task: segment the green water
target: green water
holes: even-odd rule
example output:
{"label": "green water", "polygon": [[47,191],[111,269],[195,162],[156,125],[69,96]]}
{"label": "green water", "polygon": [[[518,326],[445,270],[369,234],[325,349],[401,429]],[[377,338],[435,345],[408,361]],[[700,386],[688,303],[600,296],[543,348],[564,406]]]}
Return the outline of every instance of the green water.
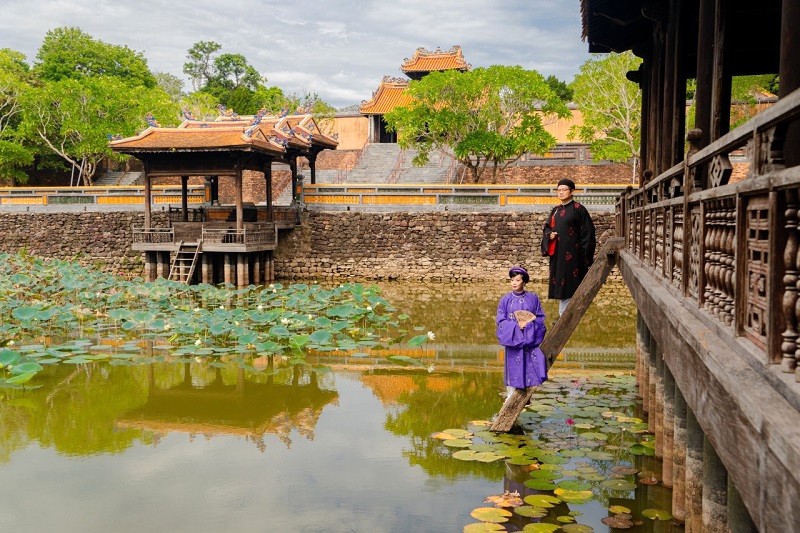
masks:
{"label": "green water", "polygon": [[[37,388],[26,390],[0,389],[0,531],[460,531],[475,520],[469,515],[489,496],[515,489],[527,494],[539,492],[523,486],[528,474],[513,465],[460,461],[433,434],[448,428],[467,428],[471,421],[489,420],[502,405],[502,360],[494,338],[494,317],[497,301],[508,288],[503,283],[484,285],[382,284],[383,294],[424,330],[434,332],[435,340],[404,352],[425,364],[406,368],[389,363],[383,354],[327,353],[308,357],[329,370],[312,372],[277,357],[253,360],[256,373],[218,359],[177,359],[140,366],[116,366],[105,363],[49,365],[36,379]],[[566,380],[609,370],[633,371],[636,309],[623,286],[604,287],[552,373]],[[668,507],[669,491],[660,485],[637,485],[636,489],[613,496],[635,510]],[[562,504],[557,512],[580,511],[577,521],[604,532],[608,501],[595,500],[580,504]],[[634,457],[631,463],[658,476],[659,463],[650,457]],[[669,531],[669,522],[644,520],[635,530]],[[508,523],[508,531],[525,525],[517,518]],[[546,310],[552,317],[555,307],[546,301]]]}

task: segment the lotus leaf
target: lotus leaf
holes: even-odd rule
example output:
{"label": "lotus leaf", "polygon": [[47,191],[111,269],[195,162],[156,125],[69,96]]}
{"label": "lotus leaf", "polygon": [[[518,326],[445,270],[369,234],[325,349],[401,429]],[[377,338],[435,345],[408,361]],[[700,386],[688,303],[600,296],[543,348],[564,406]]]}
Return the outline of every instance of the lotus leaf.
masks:
{"label": "lotus leaf", "polygon": [[507,522],[512,513],[504,509],[495,507],[484,507],[475,509],[471,512],[471,516],[477,520],[494,523],[500,523]]}
{"label": "lotus leaf", "polygon": [[544,533],[551,533],[559,529],[560,525],[538,522],[540,523],[534,523],[528,524],[523,528],[523,532]]}
{"label": "lotus leaf", "polygon": [[[558,522],[566,524],[570,524],[575,522],[575,518],[571,516],[567,515],[561,515],[563,516],[558,516],[556,519]],[[563,525],[562,528],[563,530]]]}
{"label": "lotus leaf", "polygon": [[548,510],[544,508],[530,505],[525,505],[514,508],[514,513],[524,517],[535,518],[542,518],[548,514]]}
{"label": "lotus leaf", "polygon": [[500,524],[493,523],[487,522],[482,522],[476,523],[469,524],[463,528],[463,533],[480,533],[500,531],[506,531],[506,528]]}
{"label": "lotus leaf", "polygon": [[593,528],[587,525],[579,524],[566,524],[561,526],[561,530],[567,533],[591,533],[595,530]]}
{"label": "lotus leaf", "polygon": [[524,485],[529,488],[537,490],[542,490],[547,491],[556,489],[556,485],[553,481],[545,479],[529,479],[524,481]]}
{"label": "lotus leaf", "polygon": [[554,496],[542,494],[536,494],[532,495],[529,495],[524,498],[525,503],[536,507],[547,508],[552,508],[556,504],[562,503],[560,499]]}
{"label": "lotus leaf", "polygon": [[671,513],[667,511],[649,508],[642,511],[642,515],[647,518],[653,520],[659,520],[664,521],[671,520],[673,517]]}
{"label": "lotus leaf", "polygon": [[608,479],[601,482],[601,486],[610,490],[621,491],[630,491],[636,489],[636,483],[623,479]]}
{"label": "lotus leaf", "polygon": [[620,505],[613,505],[608,508],[611,513],[618,514],[630,513],[632,511],[628,508]]}

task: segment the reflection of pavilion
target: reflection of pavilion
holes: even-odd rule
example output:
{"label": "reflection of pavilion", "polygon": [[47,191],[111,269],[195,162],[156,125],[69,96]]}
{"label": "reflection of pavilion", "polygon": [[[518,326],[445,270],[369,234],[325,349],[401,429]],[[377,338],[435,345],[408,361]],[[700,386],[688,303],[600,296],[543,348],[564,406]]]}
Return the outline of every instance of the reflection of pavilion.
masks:
{"label": "reflection of pavilion", "polygon": [[225,435],[243,436],[252,441],[263,451],[263,438],[265,434],[276,434],[288,447],[291,443],[289,435],[293,429],[306,438],[313,439],[315,426],[325,406],[338,400],[337,391],[319,389],[316,372],[311,372],[309,384],[301,384],[301,372],[299,367],[295,367],[292,382],[287,384],[267,383],[255,383],[246,380],[244,370],[238,369],[236,384],[224,384],[220,369],[216,369],[215,380],[211,383],[200,387],[193,383],[188,361],[185,365],[184,380],[176,386],[165,389],[156,387],[153,367],[149,368],[149,392],[147,402],[137,409],[128,412],[116,421],[117,427],[147,430],[162,434],[177,432],[206,436]]}

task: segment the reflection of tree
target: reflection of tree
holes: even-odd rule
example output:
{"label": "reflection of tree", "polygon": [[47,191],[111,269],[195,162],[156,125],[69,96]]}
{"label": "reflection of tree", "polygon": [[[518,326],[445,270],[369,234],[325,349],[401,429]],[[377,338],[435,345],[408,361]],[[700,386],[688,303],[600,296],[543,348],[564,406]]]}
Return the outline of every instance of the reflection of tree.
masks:
{"label": "reflection of tree", "polygon": [[165,382],[158,378],[161,367],[149,366],[148,377],[150,385],[146,402],[115,420],[118,427],[144,429],[155,433],[182,432],[194,436],[200,434],[207,436],[222,434],[237,435],[252,441],[263,451],[265,434],[275,434],[289,447],[291,443],[291,432],[295,430],[303,437],[313,440],[315,427],[324,407],[338,398],[338,392],[320,388],[315,371],[305,375],[300,366],[284,367],[277,370],[270,364],[265,374],[254,374],[266,379],[257,380],[248,379],[246,371],[239,365],[209,364],[203,360],[196,362],[187,360],[183,365],[173,365],[169,372],[174,373],[174,367],[182,368],[182,380],[167,387],[160,387],[155,384]]}
{"label": "reflection of tree", "polygon": [[[414,325],[419,325],[436,332],[436,343],[488,345],[496,344],[495,329],[495,316],[499,298],[509,290],[507,283],[431,284],[397,282],[380,284],[382,295],[400,310],[410,315]],[[635,337],[635,305],[627,288],[622,283],[609,283],[603,286],[568,343],[567,347],[617,348],[633,346]],[[527,287],[541,296],[548,319],[548,326],[552,327],[557,317],[557,302],[546,299],[547,286],[531,284]]]}
{"label": "reflection of tree", "polygon": [[14,451],[24,448],[32,441],[66,454],[85,455],[123,451],[135,442],[154,443],[162,435],[172,431],[184,431],[194,435],[232,434],[241,435],[262,447],[265,433],[274,433],[289,446],[291,432],[296,431],[305,438],[313,439],[315,425],[325,405],[336,401],[338,393],[320,387],[315,373],[303,373],[300,367],[271,368],[267,372],[247,375],[240,365],[187,361],[181,364],[164,363],[141,366],[115,366],[107,364],[49,365],[37,377],[38,388],[24,390],[0,389],[0,461],[7,462]]}
{"label": "reflection of tree", "polygon": [[141,367],[119,367],[92,364],[76,366],[66,365],[49,365],[36,377],[40,388],[25,390],[0,390],[0,459],[7,460],[12,452],[35,440],[43,447],[49,447],[66,454],[87,454],[122,451],[138,439],[143,441],[139,431],[121,431],[114,427],[113,420],[119,414],[143,402],[146,396],[145,368]]}
{"label": "reflection of tree", "polygon": [[500,480],[500,471],[496,464],[489,464],[454,460],[451,455],[452,450],[444,448],[441,442],[430,438],[431,433],[450,428],[461,428],[470,420],[489,419],[499,408],[503,402],[498,394],[501,388],[501,377],[495,372],[464,372],[451,378],[451,388],[444,390],[438,386],[430,387],[431,374],[406,370],[374,372],[370,374],[390,377],[399,375],[411,378],[414,385],[412,390],[398,393],[395,401],[401,407],[388,412],[385,427],[394,434],[409,437],[410,447],[404,453],[411,465],[419,465],[430,475],[452,478],[469,474]]}

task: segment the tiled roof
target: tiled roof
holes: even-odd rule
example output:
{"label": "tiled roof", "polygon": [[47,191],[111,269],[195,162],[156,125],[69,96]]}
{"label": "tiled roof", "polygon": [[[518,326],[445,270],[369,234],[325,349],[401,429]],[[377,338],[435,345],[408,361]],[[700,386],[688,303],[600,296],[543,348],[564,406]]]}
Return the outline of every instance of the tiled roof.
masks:
{"label": "tiled roof", "polygon": [[468,71],[471,67],[464,58],[461,47],[457,45],[447,51],[443,51],[439,48],[433,51],[429,51],[424,48],[418,48],[410,59],[406,58],[402,64],[401,69],[404,73],[417,72],[428,72],[450,70]]}
{"label": "tiled roof", "polygon": [[282,117],[262,117],[258,124],[254,124],[254,117],[243,116],[233,120],[224,118],[216,121],[203,121],[187,120],[175,128],[150,127],[136,136],[110,142],[110,146],[117,151],[163,151],[168,150],[209,151],[241,149],[257,149],[277,154],[285,154],[284,144],[303,149],[315,145],[321,145],[326,148],[336,148],[337,141],[321,133],[311,115],[291,115]]}
{"label": "tiled roof", "polygon": [[280,154],[284,152],[283,147],[271,140],[261,130],[254,132],[248,137],[245,133],[245,129],[240,125],[229,125],[226,127],[186,127],[168,128],[154,127],[148,128],[136,136],[110,142],[111,148],[120,151],[157,151],[176,150],[199,151],[245,149],[257,148],[264,151]]}
{"label": "tiled roof", "polygon": [[404,79],[385,76],[382,81],[378,89],[374,92],[371,100],[362,102],[360,113],[368,115],[377,115],[386,113],[397,107],[408,105],[413,100],[405,91],[410,81]]}

